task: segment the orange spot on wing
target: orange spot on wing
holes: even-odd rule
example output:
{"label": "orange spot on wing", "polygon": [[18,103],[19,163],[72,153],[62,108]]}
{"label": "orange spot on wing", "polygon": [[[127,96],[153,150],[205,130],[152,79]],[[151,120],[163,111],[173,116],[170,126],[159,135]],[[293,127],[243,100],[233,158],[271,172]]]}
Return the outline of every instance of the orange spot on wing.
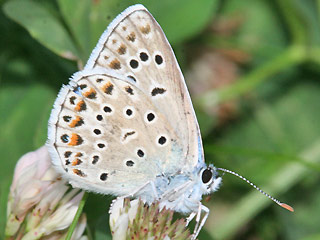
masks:
{"label": "orange spot on wing", "polygon": [[73,160],[72,162],[72,166],[75,166],[80,164],[83,162],[81,160],[77,158],[78,159]]}
{"label": "orange spot on wing", "polygon": [[74,110],[79,112],[86,109],[86,105],[84,101],[82,100],[78,102],[75,108],[76,109]]}
{"label": "orange spot on wing", "polygon": [[96,97],[96,91],[92,88],[90,88],[90,90],[86,92],[83,93],[83,97],[84,96],[88,98],[92,98],[91,99]]}
{"label": "orange spot on wing", "polygon": [[123,44],[121,44],[117,51],[120,55],[122,55],[126,53],[127,51],[127,47]]}
{"label": "orange spot on wing", "polygon": [[80,157],[84,155],[80,152],[79,152],[77,153],[76,153],[75,157]]}
{"label": "orange spot on wing", "polygon": [[73,133],[72,134],[70,140],[71,141],[67,144],[70,146],[76,146],[82,144],[83,140],[80,136],[80,135]]}
{"label": "orange spot on wing", "polygon": [[105,93],[110,95],[110,93],[111,95],[114,87],[112,83],[110,82],[106,83],[102,88],[103,92],[105,92]]}
{"label": "orange spot on wing", "polygon": [[134,42],[136,38],[136,34],[133,32],[132,32],[127,36],[127,40],[132,41],[130,42]]}
{"label": "orange spot on wing", "polygon": [[150,25],[149,24],[143,27],[140,27],[140,29],[143,34],[147,34],[150,33],[151,29]]}
{"label": "orange spot on wing", "polygon": [[79,176],[83,177],[87,175],[85,174],[81,171],[82,170],[77,169],[73,169],[73,172]]}
{"label": "orange spot on wing", "polygon": [[68,125],[72,128],[79,126],[83,124],[83,120],[80,116],[76,116],[76,119],[72,120],[72,122]]}
{"label": "orange spot on wing", "polygon": [[114,60],[110,62],[109,67],[113,69],[117,69],[115,70],[120,69],[121,69],[121,64],[119,60],[118,59],[114,59]]}

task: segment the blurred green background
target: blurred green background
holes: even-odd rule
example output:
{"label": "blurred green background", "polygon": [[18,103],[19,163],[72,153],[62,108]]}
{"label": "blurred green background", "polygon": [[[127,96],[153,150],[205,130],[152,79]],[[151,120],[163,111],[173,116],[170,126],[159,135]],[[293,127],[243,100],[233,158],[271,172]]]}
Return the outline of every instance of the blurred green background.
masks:
{"label": "blurred green background", "polygon": [[[67,83],[69,76],[83,66],[101,34],[115,16],[134,3],[143,3],[159,22],[173,47],[189,87],[202,132],[207,162],[238,172],[248,178],[270,194],[296,208],[294,213],[284,210],[240,180],[228,174],[224,175],[224,183],[219,192],[213,194],[211,200],[202,202],[211,209],[209,218],[198,239],[320,239],[320,176],[320,17],[320,1],[312,0],[168,0],[160,1],[74,0],[40,1],[12,0],[1,1],[0,24],[0,175],[0,239],[4,230],[7,197],[15,164],[20,156],[43,145],[46,140],[47,122],[53,103],[61,85]],[[107,209],[112,197],[90,194],[85,210],[88,216],[89,229],[94,239],[109,239]]]}

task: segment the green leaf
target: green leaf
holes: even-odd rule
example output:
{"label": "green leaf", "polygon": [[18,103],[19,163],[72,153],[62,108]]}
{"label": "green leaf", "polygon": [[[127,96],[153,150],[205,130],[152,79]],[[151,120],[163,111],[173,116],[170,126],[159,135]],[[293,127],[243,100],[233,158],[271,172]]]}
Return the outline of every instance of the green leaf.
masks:
{"label": "green leaf", "polygon": [[59,21],[51,14],[49,10],[45,8],[39,3],[29,0],[13,0],[6,3],[3,8],[6,15],[27,29],[31,36],[37,40],[52,51],[62,57],[73,60],[77,60],[79,58],[79,54],[70,37],[67,31]]}
{"label": "green leaf", "polygon": [[6,222],[6,211],[8,198],[9,190],[11,183],[11,179],[7,178],[1,180],[0,185],[0,238],[3,239],[4,239],[4,234]]}
{"label": "green leaf", "polygon": [[[80,67],[86,62],[92,50],[97,43],[99,37],[104,31],[112,20],[134,2],[128,0],[120,2],[116,0],[104,1],[89,1],[91,0],[79,1],[73,0],[67,1],[59,0],[58,3],[64,20],[70,30],[71,36],[58,19],[52,15],[50,11],[36,2],[29,0],[13,0],[8,2],[4,6],[4,12],[12,19],[20,24],[27,29],[32,36],[42,44],[60,56],[73,60],[80,61]],[[218,1],[204,0],[195,2],[191,0],[184,1],[180,0],[170,1],[166,0],[161,2],[157,1],[144,1],[146,6],[159,22],[172,45],[177,44],[182,42],[201,32],[213,15],[218,5]]]}
{"label": "green leaf", "polygon": [[144,4],[153,15],[163,29],[169,41],[172,45],[176,45],[200,33],[207,26],[209,22],[213,17],[217,9],[219,3],[218,1],[206,0],[195,1],[193,0],[175,0],[153,1],[144,0],[138,2]]}
{"label": "green leaf", "polygon": [[[320,210],[320,189],[316,187],[315,189],[312,185],[319,185],[319,179],[311,180],[308,176],[304,181],[303,187],[305,188],[297,195],[300,195],[299,200],[295,207],[295,212],[294,216],[288,216],[281,213],[280,218],[285,226],[284,231],[288,237],[288,239],[297,240],[313,240],[320,239],[320,233],[319,229],[320,215],[313,213],[318,213]],[[308,192],[313,194],[303,194]]]}
{"label": "green leaf", "polygon": [[113,197],[109,195],[104,195],[90,194],[84,210],[87,216],[88,224],[88,226],[94,234],[96,240],[108,239],[112,239],[110,231],[109,220],[109,216],[108,211],[111,204],[111,202],[114,197]]}
{"label": "green leaf", "polygon": [[95,47],[100,37],[114,18],[123,11],[129,6],[134,4],[135,3],[129,0],[120,1],[116,0],[111,0],[109,1],[97,1],[92,3],[92,10],[90,14],[91,39],[90,46],[91,44],[91,50]]}
{"label": "green leaf", "polygon": [[[206,145],[207,159],[215,159],[215,164],[221,167],[235,170],[254,182],[264,190],[275,197],[287,191],[308,176],[316,176],[320,170],[320,139],[319,135],[320,129],[320,103],[319,86],[306,80],[287,90],[286,94],[272,101],[267,98],[263,101],[254,101],[255,111],[237,124],[233,124],[223,135],[222,139],[214,145]],[[233,207],[229,207],[231,211],[226,211],[219,216],[219,221],[208,229],[212,236],[219,239],[225,239],[235,235],[245,225],[267,206],[274,203],[253,188],[248,194],[238,199],[239,195],[234,193],[229,198]],[[234,183],[232,189],[240,189],[246,187],[241,180],[224,174],[224,181]],[[289,204],[295,206],[295,199],[291,199]],[[228,203],[224,200],[223,206]]]}
{"label": "green leaf", "polygon": [[282,28],[280,19],[277,15],[277,11],[275,11],[273,5],[268,1],[262,1],[248,0],[246,1],[230,0],[223,5],[221,14],[227,19],[231,19],[231,21],[238,21],[239,26],[234,37],[233,35],[231,44],[229,40],[225,41],[221,40],[222,44],[224,44],[227,48],[229,43],[234,48],[240,48],[253,55],[257,62],[263,61],[271,58],[286,46],[286,36]]}
{"label": "green leaf", "polygon": [[[292,16],[292,18],[297,18],[303,23],[302,27],[304,27],[304,31],[300,30],[300,34],[306,34],[308,38],[307,37],[308,42],[305,43],[307,44],[320,46],[320,38],[319,17],[319,13],[317,7],[320,7],[319,2],[314,1],[294,0],[296,1],[291,1],[293,6],[298,14]],[[286,5],[283,6],[286,7]]]}
{"label": "green leaf", "polygon": [[92,50],[91,39],[90,16],[92,8],[91,7],[92,1],[88,0],[84,0],[80,2],[76,0],[67,0],[69,1],[61,0],[57,0],[63,17],[68,26],[77,45],[79,50],[79,54],[81,57],[83,63],[85,63],[88,57]]}
{"label": "green leaf", "polygon": [[0,232],[3,233],[6,216],[6,200],[11,182],[15,165],[17,161],[22,155],[39,147],[45,143],[47,136],[47,124],[49,113],[51,109],[55,93],[47,87],[39,85],[34,85],[30,86],[16,86],[12,87],[8,86],[2,87],[0,91],[0,102],[5,104],[0,104],[0,116],[6,116],[1,118],[0,133],[0,145],[1,159],[0,177],[1,187],[0,191],[1,195],[0,210]]}
{"label": "green leaf", "polygon": [[128,7],[136,3],[144,4],[160,24],[168,38],[171,44],[178,44],[194,36],[202,31],[212,17],[218,5],[218,1],[205,0],[197,1],[190,0],[184,1],[180,0],[152,1],[133,1],[128,0],[120,2],[116,0],[104,1],[92,1],[86,0],[81,2],[74,0],[66,1],[60,0],[58,1],[63,17],[71,31],[76,42],[81,50],[82,61],[86,61],[101,35],[114,18]]}

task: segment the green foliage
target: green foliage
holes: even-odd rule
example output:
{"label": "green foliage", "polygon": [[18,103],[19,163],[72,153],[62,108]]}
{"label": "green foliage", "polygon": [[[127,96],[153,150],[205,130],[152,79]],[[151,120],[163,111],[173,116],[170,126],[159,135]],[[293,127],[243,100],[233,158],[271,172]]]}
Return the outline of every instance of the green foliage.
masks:
{"label": "green foliage", "polygon": [[[210,206],[211,213],[200,239],[247,239],[251,238],[270,239],[318,239],[320,234],[318,227],[319,217],[315,213],[319,211],[320,192],[319,188],[320,154],[320,70],[320,2],[311,0],[248,0],[244,1],[232,0],[220,1],[204,0],[127,1],[112,0],[90,1],[62,0],[52,1],[11,0],[1,3],[0,22],[1,35],[0,42],[0,151],[2,155],[0,171],[0,238],[2,238],[6,219],[5,212],[8,193],[16,161],[25,153],[43,145],[46,140],[47,123],[52,105],[62,83],[67,83],[71,74],[84,66],[99,37],[113,18],[131,4],[143,3],[159,22],[178,55],[185,73],[200,55],[194,52],[201,48],[208,52],[214,50],[239,50],[248,55],[250,60],[243,64],[237,64],[239,74],[234,82],[217,89],[210,89],[193,98],[203,135],[207,162],[239,172],[272,195],[292,205],[297,210],[293,214],[285,211],[238,179],[228,175],[224,175],[224,185],[211,201],[203,204]],[[111,198],[90,194],[85,210],[88,216],[89,230],[93,239],[110,239],[106,214]],[[208,114],[209,110],[231,101],[237,106],[231,121],[221,123],[217,115]],[[237,22],[231,33],[221,34],[211,31],[218,19]]]}
{"label": "green foliage", "polygon": [[13,19],[24,27],[29,31],[30,35],[36,39],[42,44],[55,53],[62,57],[70,59],[76,59],[78,55],[77,51],[67,31],[63,26],[59,20],[47,9],[40,4],[33,1],[23,1],[18,0],[14,1],[11,1],[4,5],[3,9],[7,16]]}

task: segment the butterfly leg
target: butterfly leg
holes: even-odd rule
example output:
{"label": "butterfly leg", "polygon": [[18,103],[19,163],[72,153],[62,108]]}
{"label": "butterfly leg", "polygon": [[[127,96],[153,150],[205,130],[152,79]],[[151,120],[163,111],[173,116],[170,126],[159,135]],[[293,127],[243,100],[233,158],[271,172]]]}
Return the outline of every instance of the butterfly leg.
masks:
{"label": "butterfly leg", "polygon": [[196,212],[192,212],[186,219],[186,226],[190,225],[189,224],[193,219],[196,215],[197,213]]}
{"label": "butterfly leg", "polygon": [[[208,217],[210,210],[205,206],[200,203],[199,204],[198,212],[196,214],[196,225],[194,231],[194,232],[191,239],[194,240],[199,235],[200,231],[204,225]],[[202,219],[201,220],[201,216],[202,210],[205,213]]]}
{"label": "butterfly leg", "polygon": [[202,210],[201,206],[202,208],[202,204],[200,203],[199,202],[198,209],[196,216],[196,223],[194,231],[195,233],[199,227],[200,220],[201,218]]}
{"label": "butterfly leg", "polygon": [[112,202],[110,206],[109,212],[110,214],[111,210],[115,204],[116,202],[121,201],[123,204],[123,202],[125,198],[129,198],[136,197],[134,196],[142,190],[146,188],[150,184],[152,191],[154,196],[153,196],[155,200],[158,200],[159,198],[155,185],[153,181],[150,181],[148,182],[137,189],[130,194],[124,195],[125,196],[120,196],[115,199],[112,200]]}
{"label": "butterfly leg", "polygon": [[154,199],[157,200],[159,199],[159,196],[154,183],[153,181],[149,181],[147,182],[143,185],[135,190],[130,194],[125,195],[118,198],[129,198],[134,197],[141,191],[145,189],[150,185],[150,187],[151,187]]}

